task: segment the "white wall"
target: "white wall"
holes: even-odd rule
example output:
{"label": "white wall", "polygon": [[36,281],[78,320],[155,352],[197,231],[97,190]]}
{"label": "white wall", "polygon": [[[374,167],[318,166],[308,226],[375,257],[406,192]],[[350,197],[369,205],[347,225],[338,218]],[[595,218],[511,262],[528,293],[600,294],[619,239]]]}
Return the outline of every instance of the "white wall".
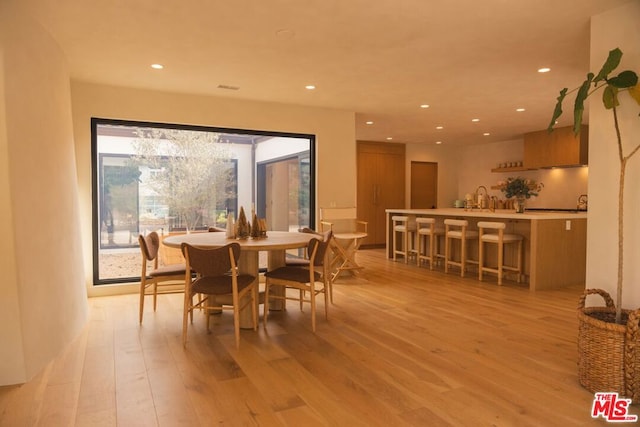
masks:
{"label": "white wall", "polygon": [[[605,110],[598,95],[589,102],[589,158],[590,162],[588,236],[587,243],[587,288],[601,288],[606,290],[615,298],[617,271],[617,197],[619,164],[612,115],[611,111]],[[640,73],[640,2],[634,1],[624,6],[593,17],[591,25],[591,71],[598,73],[610,50],[619,47],[624,53],[619,70],[631,69]],[[624,242],[625,246],[623,308],[640,308],[640,224],[638,220],[640,216],[640,153],[629,162],[626,183],[626,190]],[[636,144],[640,143],[640,120],[638,116],[640,107],[623,94],[619,110],[622,139],[627,152]]]}
{"label": "white wall", "polygon": [[342,206],[354,205],[356,200],[356,167],[355,116],[353,112],[215,97],[167,93],[101,85],[72,80],[71,86],[74,132],[81,206],[83,251],[87,273],[85,279],[90,296],[132,290],[125,287],[115,288],[107,286],[92,287],[91,224],[91,190],[90,121],[91,117],[170,123],[174,123],[316,135],[316,206],[328,205],[331,200]]}
{"label": "white wall", "polygon": [[405,204],[405,208],[410,208],[411,198],[410,190],[411,178],[411,162],[434,162],[438,163],[438,192],[437,203],[439,208],[451,207],[458,194],[458,174],[459,170],[457,158],[459,150],[458,148],[440,145],[406,144],[406,164],[405,168],[406,174],[405,180],[406,184]]}
{"label": "white wall", "polygon": [[[523,160],[523,139],[510,141],[466,147],[460,149],[459,156],[458,177],[458,198],[463,199],[466,193],[474,193],[478,186],[482,185],[486,187],[490,195],[505,199],[504,194],[497,190],[492,190],[490,186],[496,186],[500,180],[504,180],[509,177],[521,176],[525,178],[533,179],[545,185],[538,197],[533,197],[526,201],[528,207],[575,209],[577,205],[577,199],[579,195],[587,193],[589,168],[585,167],[545,169],[530,171],[507,172],[493,173],[491,169],[496,168],[499,163],[521,161]],[[553,112],[554,100],[549,100],[549,111]]]}
{"label": "white wall", "polygon": [[69,76],[64,56],[58,46],[38,24],[20,11],[14,2],[6,1],[0,3],[0,227],[2,231],[0,268],[3,274],[0,283],[0,385],[27,381],[35,375],[76,337],[86,322],[88,314],[80,238],[78,199],[71,115]]}
{"label": "white wall", "polygon": [[545,185],[539,196],[528,200],[527,207],[546,207],[572,209],[576,208],[578,196],[587,192],[589,169],[585,167],[549,169],[503,173],[492,173],[491,169],[496,168],[500,162],[522,161],[523,157],[523,140],[515,140],[496,143],[461,147],[440,145],[428,146],[407,143],[406,154],[407,159],[406,172],[406,208],[410,203],[410,169],[411,161],[438,162],[438,208],[452,207],[455,199],[463,199],[466,193],[473,193],[481,185],[486,187],[489,194],[504,200],[504,195],[498,190],[492,190],[490,186],[496,186],[498,182],[512,176],[520,176],[537,180]]}

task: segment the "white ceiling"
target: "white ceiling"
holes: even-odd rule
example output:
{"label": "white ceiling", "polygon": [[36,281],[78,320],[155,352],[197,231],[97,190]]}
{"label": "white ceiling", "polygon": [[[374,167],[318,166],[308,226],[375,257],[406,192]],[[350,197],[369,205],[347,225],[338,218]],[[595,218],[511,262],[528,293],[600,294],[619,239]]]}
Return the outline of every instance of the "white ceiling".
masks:
{"label": "white ceiling", "polygon": [[[471,144],[518,139],[524,132],[546,129],[559,89],[578,85],[588,71],[590,17],[633,0],[160,0],[19,0],[57,41],[67,56],[72,78],[114,85],[356,111],[356,135],[359,140],[385,141],[391,136],[394,142],[418,143]],[[150,68],[151,63],[161,63],[166,67],[159,72]],[[551,67],[551,73],[537,73],[539,67]],[[217,87],[221,85],[240,87],[237,91]],[[317,88],[311,92],[304,87],[313,83]],[[430,104],[428,109],[418,108],[422,104]]]}

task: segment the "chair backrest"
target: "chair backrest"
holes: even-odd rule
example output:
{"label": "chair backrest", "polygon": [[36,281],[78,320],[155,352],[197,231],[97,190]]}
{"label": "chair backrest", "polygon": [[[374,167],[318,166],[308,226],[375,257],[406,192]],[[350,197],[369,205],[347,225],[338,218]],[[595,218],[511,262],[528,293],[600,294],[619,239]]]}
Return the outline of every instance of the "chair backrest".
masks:
{"label": "chair backrest", "polygon": [[310,262],[315,266],[323,266],[329,243],[333,232],[329,231],[323,236],[323,240],[312,238],[309,242],[307,248],[307,252],[309,255]]}
{"label": "chair backrest", "polygon": [[418,233],[425,234],[429,234],[435,232],[435,219],[433,218],[417,217],[415,220],[416,225],[416,229]]}
{"label": "chair backrest", "polygon": [[332,207],[330,208],[320,208],[320,218],[321,230],[324,231],[326,226],[329,226],[334,232],[352,232],[357,230],[359,223],[364,224],[364,222],[358,220],[357,215],[357,207]]}
{"label": "chair backrest", "polygon": [[204,277],[217,276],[224,275],[237,265],[240,253],[240,245],[236,241],[219,248],[199,248],[182,242],[181,249],[189,267],[195,272]]}
{"label": "chair backrest", "polygon": [[468,220],[444,219],[444,223],[446,226],[463,227],[468,227]]}
{"label": "chair backrest", "polygon": [[419,218],[416,218],[416,223],[419,224],[427,224],[427,225],[436,223],[434,218],[417,217]]}
{"label": "chair backrest", "polygon": [[152,261],[157,258],[160,245],[160,240],[157,232],[153,231],[146,236],[140,234],[138,238],[139,245],[141,249],[142,254],[148,261]]}
{"label": "chair backrest", "polygon": [[[415,229],[416,227],[415,228],[416,223],[411,224],[409,216],[405,216],[395,215],[397,216],[392,216],[392,219],[393,229],[397,231],[407,231],[411,229],[411,228]],[[410,226],[413,225],[413,227]]]}
{"label": "chair backrest", "polygon": [[490,229],[503,230],[506,228],[506,224],[503,222],[495,222],[481,221],[477,223],[477,227],[479,228],[486,229]]}
{"label": "chair backrest", "polygon": [[357,219],[357,207],[332,207],[330,208],[320,208],[321,215],[321,219],[329,221],[333,220],[348,219]]}

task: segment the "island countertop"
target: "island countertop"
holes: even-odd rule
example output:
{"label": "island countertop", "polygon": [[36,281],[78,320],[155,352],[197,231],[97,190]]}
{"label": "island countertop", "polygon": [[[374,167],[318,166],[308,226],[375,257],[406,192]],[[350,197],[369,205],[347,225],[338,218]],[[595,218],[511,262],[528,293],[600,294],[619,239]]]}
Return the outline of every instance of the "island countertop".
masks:
{"label": "island countertop", "polygon": [[[392,216],[399,215],[414,217],[434,217],[441,225],[445,218],[468,219],[470,226],[474,229],[479,221],[501,221],[507,223],[507,232],[522,235],[524,239],[524,277],[532,291],[576,285],[584,285],[586,273],[586,234],[587,212],[579,211],[569,212],[559,211],[534,211],[517,213],[513,210],[498,210],[494,212],[479,209],[467,210],[463,208],[443,208],[441,209],[386,209],[386,238],[388,258],[393,258],[393,239]],[[477,243],[470,256],[477,256]]]}
{"label": "island countertop", "polygon": [[483,218],[495,218],[531,220],[572,219],[587,219],[587,212],[579,211],[566,212],[558,211],[526,211],[523,213],[517,213],[512,209],[496,209],[493,213],[487,209],[475,209],[467,210],[463,208],[440,208],[436,209],[385,209],[387,214],[413,215],[420,216],[430,215],[460,217]]}

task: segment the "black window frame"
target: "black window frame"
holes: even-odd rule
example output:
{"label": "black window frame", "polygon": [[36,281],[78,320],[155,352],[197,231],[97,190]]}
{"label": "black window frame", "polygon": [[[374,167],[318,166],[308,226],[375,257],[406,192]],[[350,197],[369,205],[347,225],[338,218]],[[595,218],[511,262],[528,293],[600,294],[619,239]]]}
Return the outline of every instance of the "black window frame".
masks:
{"label": "black window frame", "polygon": [[[99,169],[98,136],[97,130],[99,125],[125,126],[132,127],[148,127],[196,131],[211,132],[234,135],[243,135],[261,137],[278,137],[303,138],[309,141],[310,180],[309,185],[309,221],[311,225],[315,224],[316,186],[316,136],[312,134],[257,130],[184,124],[115,119],[96,117],[91,117],[91,179],[92,201],[92,234],[93,286],[132,283],[140,282],[140,276],[108,279],[99,279],[99,259],[100,243],[97,237],[100,229],[99,202]],[[257,170],[257,163],[253,158],[253,169],[252,192],[251,197],[254,202],[257,198],[256,192]]]}

